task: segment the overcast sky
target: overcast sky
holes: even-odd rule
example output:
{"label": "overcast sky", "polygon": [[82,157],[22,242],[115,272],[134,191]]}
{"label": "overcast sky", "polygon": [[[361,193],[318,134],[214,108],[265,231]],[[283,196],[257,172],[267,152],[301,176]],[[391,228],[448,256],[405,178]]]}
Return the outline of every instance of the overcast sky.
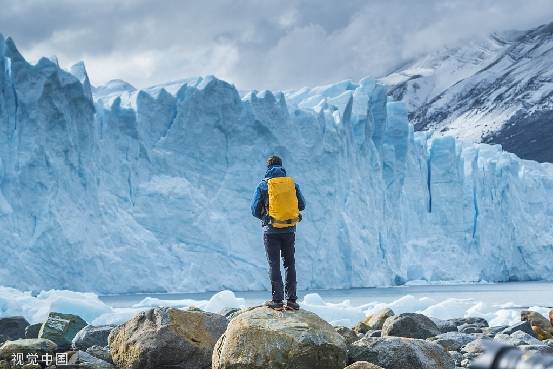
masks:
{"label": "overcast sky", "polygon": [[409,59],[442,46],[486,35],[494,30],[525,29],[553,21],[553,6],[551,0],[336,0],[281,0],[277,1],[247,0],[156,0],[0,0],[0,32],[13,38],[24,56],[34,62],[41,56],[57,55],[62,66],[67,67],[80,60],[84,60],[92,83],[98,85],[119,77],[141,88],[157,83],[193,76],[212,74],[235,84],[241,89],[279,89],[318,85],[351,78],[356,80],[365,76],[381,76]]}

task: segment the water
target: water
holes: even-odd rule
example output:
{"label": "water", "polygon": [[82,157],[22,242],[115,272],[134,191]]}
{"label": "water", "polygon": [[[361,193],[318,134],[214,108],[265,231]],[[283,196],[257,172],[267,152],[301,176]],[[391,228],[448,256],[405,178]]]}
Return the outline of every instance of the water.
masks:
{"label": "water", "polygon": [[[423,297],[429,297],[435,300],[440,301],[450,298],[471,299],[495,305],[514,303],[514,309],[520,309],[532,306],[540,306],[553,308],[553,282],[511,282],[507,283],[487,284],[429,285],[404,286],[381,288],[364,288],[341,290],[322,290],[300,291],[299,296],[301,300],[306,293],[318,293],[326,302],[337,303],[349,299],[352,305],[361,305],[373,302],[381,302],[386,303],[394,301],[405,295],[412,295],[418,298]],[[215,292],[205,293],[153,293],[107,296],[100,296],[101,300],[112,307],[129,307],[139,302],[146,297],[153,297],[164,300],[180,300],[185,299],[208,300]],[[251,292],[236,292],[236,296],[246,299],[246,305],[257,305],[270,298],[270,293],[266,291],[253,291]]]}

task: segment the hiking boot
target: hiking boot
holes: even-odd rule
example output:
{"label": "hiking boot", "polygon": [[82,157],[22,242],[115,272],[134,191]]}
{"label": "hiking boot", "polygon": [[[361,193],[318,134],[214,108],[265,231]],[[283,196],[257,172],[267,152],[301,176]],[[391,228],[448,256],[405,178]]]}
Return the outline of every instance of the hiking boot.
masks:
{"label": "hiking boot", "polygon": [[273,309],[282,309],[283,307],[283,302],[281,301],[277,302],[275,301],[269,300],[264,303],[265,307],[266,306]]}
{"label": "hiking boot", "polygon": [[300,309],[300,305],[295,301],[290,300],[286,302],[286,307],[293,310],[298,310]]}

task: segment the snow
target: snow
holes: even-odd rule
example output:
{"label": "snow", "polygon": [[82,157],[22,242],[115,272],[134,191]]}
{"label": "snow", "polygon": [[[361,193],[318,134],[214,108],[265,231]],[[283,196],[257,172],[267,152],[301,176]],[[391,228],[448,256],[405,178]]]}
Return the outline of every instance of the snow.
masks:
{"label": "snow", "polygon": [[44,58],[35,66],[26,63],[10,39],[0,42],[0,107],[0,252],[5,263],[0,266],[0,284],[30,291],[62,289],[100,293],[234,291],[270,289],[259,221],[249,215],[251,194],[265,172],[264,159],[273,152],[282,155],[288,173],[301,185],[308,204],[297,234],[297,265],[300,289],[341,289],[402,284],[411,281],[499,281],[552,279],[553,166],[524,161],[496,146],[466,144],[451,137],[432,137],[427,133],[415,132],[407,117],[406,105],[388,100],[385,86],[373,80],[346,81],[291,93],[251,92],[242,98],[234,86],[211,76],[166,84],[139,91],[120,80],[94,92],[94,102],[90,100],[84,64],[73,68],[76,77]]}

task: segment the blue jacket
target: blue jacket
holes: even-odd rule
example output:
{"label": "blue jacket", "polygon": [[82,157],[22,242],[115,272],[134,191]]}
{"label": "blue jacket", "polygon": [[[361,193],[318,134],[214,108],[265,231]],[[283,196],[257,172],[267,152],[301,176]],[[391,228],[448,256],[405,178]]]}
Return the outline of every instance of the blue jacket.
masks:
{"label": "blue jacket", "polygon": [[[268,186],[265,181],[261,181],[258,185],[255,191],[251,204],[251,211],[253,216],[262,220],[262,225],[265,233],[284,233],[295,232],[295,226],[283,228],[275,228],[268,224],[265,206],[268,194]],[[282,166],[274,165],[268,169],[265,175],[265,179],[276,177],[286,177],[286,171]],[[301,212],[305,209],[305,200],[301,192],[298,184],[295,184],[297,198],[298,200],[298,207]]]}

